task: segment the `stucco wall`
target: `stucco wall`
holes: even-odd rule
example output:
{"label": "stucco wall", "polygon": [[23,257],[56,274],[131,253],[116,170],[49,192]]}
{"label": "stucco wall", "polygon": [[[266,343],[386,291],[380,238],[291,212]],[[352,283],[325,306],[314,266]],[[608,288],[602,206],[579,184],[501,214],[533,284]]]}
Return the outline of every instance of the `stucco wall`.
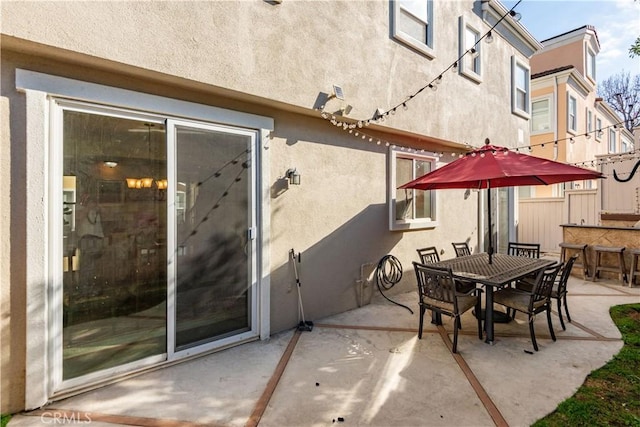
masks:
{"label": "stucco wall", "polygon": [[[275,5],[265,1],[175,2],[2,2],[2,22],[3,44],[19,43],[21,50],[35,50],[42,55],[68,56],[78,60],[80,53],[93,64],[102,59],[109,61],[108,68],[124,64],[140,68],[135,74],[142,75],[147,70],[208,85],[225,93],[229,90],[242,94],[260,97],[272,104],[280,102],[309,109],[315,105],[320,93],[328,93],[334,83],[343,86],[347,103],[353,107],[350,117],[369,118],[378,107],[385,110],[397,104],[434,78],[458,58],[458,16],[463,15],[479,29],[489,29],[472,10],[473,2],[437,2],[434,13],[436,25],[435,59],[430,60],[390,38],[389,1],[294,1]],[[496,42],[485,48],[483,83],[479,85],[453,72],[446,73],[438,92],[425,91],[411,101],[409,112],[391,117],[384,125],[440,137],[452,141],[480,145],[487,135],[495,143],[510,144],[519,127],[527,131],[526,122],[510,114],[510,55],[516,54],[516,50],[499,37]],[[494,117],[501,117],[499,131],[492,122]],[[338,108],[341,104],[334,100],[328,108]],[[484,97],[482,104],[468,102]],[[473,118],[469,125],[460,125]]]}
{"label": "stucco wall", "polygon": [[572,65],[584,76],[584,56],[583,52],[584,48],[584,41],[581,37],[579,40],[573,41],[559,46],[547,51],[542,50],[542,53],[532,56],[530,63],[532,70],[536,73],[550,70],[568,65]]}

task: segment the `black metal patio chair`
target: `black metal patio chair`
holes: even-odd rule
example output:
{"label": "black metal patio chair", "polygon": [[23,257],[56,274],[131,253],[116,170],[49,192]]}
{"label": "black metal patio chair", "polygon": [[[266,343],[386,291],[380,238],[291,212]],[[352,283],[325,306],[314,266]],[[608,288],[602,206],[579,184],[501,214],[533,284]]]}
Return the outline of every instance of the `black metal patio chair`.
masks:
{"label": "black metal patio chair", "polygon": [[[424,315],[427,309],[438,315],[438,319],[443,315],[452,317],[454,326],[453,353],[457,353],[457,346],[458,330],[461,324],[460,316],[473,308],[479,313],[481,306],[481,289],[475,288],[467,292],[461,292],[460,282],[454,278],[451,269],[432,266],[413,262],[417,280],[420,312],[418,338],[422,338]],[[479,339],[482,339],[482,321],[478,317],[477,322]]]}
{"label": "black metal patio chair", "polygon": [[457,242],[452,242],[452,245],[454,249],[457,258],[458,257],[470,255],[471,255],[471,251],[469,245],[465,242],[455,243]]}
{"label": "black metal patio chair", "polygon": [[[559,319],[563,330],[567,330],[563,319],[562,310],[563,303],[568,322],[572,322],[569,314],[567,300],[567,283],[575,262],[579,256],[579,254],[573,254],[562,266],[562,268],[555,281],[550,295],[551,299],[557,300],[557,306]],[[519,289],[531,292],[532,288],[533,287],[525,282],[520,282],[515,286]]]}
{"label": "black metal patio chair", "polygon": [[558,263],[540,271],[537,275],[531,291],[520,289],[507,287],[499,290],[494,293],[493,298],[494,303],[502,305],[511,310],[523,312],[528,315],[528,321],[531,338],[535,351],[539,351],[535,336],[534,325],[535,315],[546,311],[549,330],[553,341],[556,341],[551,318],[551,294],[555,280],[563,264]]}

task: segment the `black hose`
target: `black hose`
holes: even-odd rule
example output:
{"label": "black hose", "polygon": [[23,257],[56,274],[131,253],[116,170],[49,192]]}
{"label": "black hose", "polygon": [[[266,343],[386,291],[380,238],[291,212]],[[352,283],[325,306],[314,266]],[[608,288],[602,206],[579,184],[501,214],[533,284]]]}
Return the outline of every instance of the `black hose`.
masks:
{"label": "black hose", "polygon": [[376,271],[376,282],[379,290],[383,297],[394,304],[405,308],[413,314],[413,311],[408,307],[392,300],[385,295],[383,289],[388,290],[401,280],[403,272],[401,263],[397,258],[392,255],[385,255],[378,263]]}

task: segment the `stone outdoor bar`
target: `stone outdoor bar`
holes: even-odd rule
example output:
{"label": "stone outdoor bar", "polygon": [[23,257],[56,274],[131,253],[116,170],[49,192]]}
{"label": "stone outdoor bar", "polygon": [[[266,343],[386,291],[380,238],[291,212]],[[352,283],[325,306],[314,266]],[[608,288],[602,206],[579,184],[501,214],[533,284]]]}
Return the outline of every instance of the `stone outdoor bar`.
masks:
{"label": "stone outdoor bar", "polygon": [[[628,248],[623,252],[626,270],[628,274],[631,264],[631,256],[629,249],[634,248],[640,248],[640,227],[634,227],[640,220],[640,214],[615,214],[601,213],[601,225],[590,225],[562,224],[564,242],[574,244],[587,244],[587,259],[590,270],[589,272],[592,277],[596,260],[596,255],[593,246],[600,246],[623,247]],[[603,254],[602,263],[609,265],[617,265],[617,258],[615,254]],[[600,277],[615,278],[619,277],[618,273],[608,272],[601,272]],[[580,271],[576,268],[571,274],[579,275]]]}

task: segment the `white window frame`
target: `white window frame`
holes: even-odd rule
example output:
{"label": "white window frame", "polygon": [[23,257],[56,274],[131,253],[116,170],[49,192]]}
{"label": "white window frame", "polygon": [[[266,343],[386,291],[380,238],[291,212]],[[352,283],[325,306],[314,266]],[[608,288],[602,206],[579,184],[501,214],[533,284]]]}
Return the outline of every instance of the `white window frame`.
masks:
{"label": "white window frame", "polygon": [[613,127],[609,129],[609,133],[608,152],[611,153],[617,153],[617,144],[616,131]]}
{"label": "white window frame", "polygon": [[[427,15],[426,20],[417,16],[409,10],[403,5],[401,0],[390,0],[392,3],[392,34],[393,38],[419,52],[431,59],[435,58],[434,31],[434,24],[433,15],[434,4],[433,0],[426,0],[424,3],[427,10]],[[400,27],[400,15],[408,15],[413,19],[423,24],[426,29],[426,40],[419,40],[404,31]]]}
{"label": "white window frame", "polygon": [[597,117],[596,116],[595,122],[596,126],[595,127],[595,137],[597,141],[600,141],[602,137],[603,132],[602,131],[602,119]]}
{"label": "white window frame", "polygon": [[625,138],[622,138],[621,136],[621,151],[622,153],[629,152],[631,147],[631,143]]}
{"label": "white window frame", "polygon": [[[462,16],[459,16],[459,50],[458,54],[461,59],[458,65],[459,73],[477,83],[482,82],[482,43],[478,43],[483,33],[478,28],[472,25]],[[468,31],[474,32],[475,37],[473,41],[468,40]],[[465,53],[473,47],[476,53]],[[468,65],[470,61],[474,62],[472,66]]]}
{"label": "white window frame", "polygon": [[566,128],[567,126],[567,131],[575,135],[577,133],[578,121],[578,107],[577,98],[571,94],[567,92],[567,121]]}
{"label": "white window frame", "polygon": [[590,109],[586,108],[586,133],[588,137],[591,136],[591,132],[593,131],[593,113]]}
{"label": "white window frame", "polygon": [[[548,133],[552,131],[554,126],[551,119],[553,114],[552,103],[552,96],[544,96],[531,101],[531,130],[530,128],[531,134],[537,134]],[[534,104],[545,101],[548,102],[547,103],[547,122],[546,120],[547,127],[543,129],[533,129],[535,112],[534,109]]]}
{"label": "white window frame", "polygon": [[[530,119],[530,96],[531,92],[530,87],[530,75],[531,77],[530,67],[515,55],[511,57],[511,95],[512,113],[520,116],[526,119]],[[521,68],[525,73],[525,87],[520,89],[517,85],[517,81],[516,77],[517,73]],[[525,101],[525,108],[524,110],[518,107],[517,98],[518,92],[524,93]]]}
{"label": "white window frame", "polygon": [[596,81],[596,55],[594,51],[587,45],[585,45],[585,74],[594,84]]}
{"label": "white window frame", "polygon": [[26,316],[26,333],[30,338],[26,344],[25,409],[39,408],[47,403],[61,387],[61,368],[55,365],[57,339],[61,336],[60,290],[62,266],[50,260],[62,259],[60,239],[55,238],[60,232],[47,222],[49,218],[62,211],[61,150],[53,148],[55,137],[60,131],[60,109],[55,103],[62,99],[99,105],[126,106],[127,110],[149,115],[188,117],[192,120],[218,123],[255,129],[258,133],[257,146],[266,148],[256,153],[258,171],[256,197],[259,201],[258,219],[261,229],[256,242],[257,260],[257,280],[259,304],[257,331],[260,339],[267,339],[270,334],[270,264],[268,245],[270,238],[270,195],[268,146],[273,125],[273,118],[245,113],[153,95],[25,70],[17,69],[15,75],[16,90],[25,93],[26,105],[26,122],[30,123],[25,143],[28,151],[34,154],[27,157],[28,195],[26,210],[31,213],[26,219],[26,255],[32,262],[27,270],[26,302],[30,309]]}
{"label": "white window frame", "polygon": [[[430,192],[432,211],[432,215],[435,213],[436,218],[424,218],[400,220],[396,219],[396,193],[397,187],[404,184],[404,182],[398,182],[396,178],[396,162],[398,158],[426,161],[431,162],[432,166],[431,170],[435,170],[436,166],[437,157],[428,155],[407,152],[395,147],[390,147],[388,156],[389,160],[388,193],[389,208],[388,212],[389,216],[389,230],[394,231],[413,230],[429,228],[433,228],[438,227],[437,214],[436,191],[432,190]],[[410,191],[423,191],[421,190],[407,190]]]}

